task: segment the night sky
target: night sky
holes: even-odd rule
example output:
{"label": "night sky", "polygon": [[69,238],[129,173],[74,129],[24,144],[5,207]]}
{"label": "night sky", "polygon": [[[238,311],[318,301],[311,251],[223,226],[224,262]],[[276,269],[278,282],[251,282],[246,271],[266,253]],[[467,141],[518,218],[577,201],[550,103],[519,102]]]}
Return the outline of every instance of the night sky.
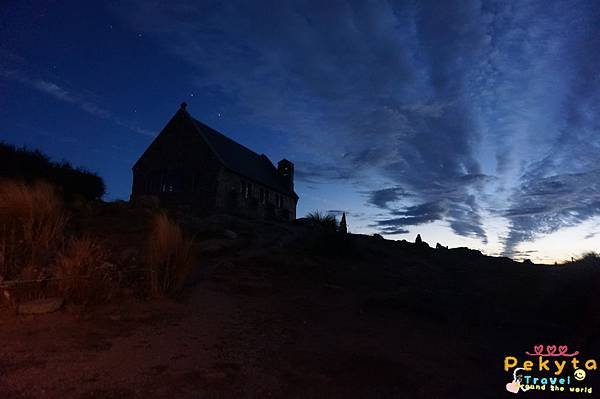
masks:
{"label": "night sky", "polygon": [[227,1],[15,1],[0,1],[0,140],[43,150],[55,160],[66,160],[101,174],[108,186],[107,199],[128,199],[132,165],[184,100],[191,115],[276,162],[283,157],[295,161],[299,216],[317,209],[334,212],[346,211],[351,232],[381,233],[388,238],[413,240],[417,233],[432,245],[468,246],[492,254],[552,262],[600,248],[600,1],[397,1],[350,2],[340,1],[288,2]]}

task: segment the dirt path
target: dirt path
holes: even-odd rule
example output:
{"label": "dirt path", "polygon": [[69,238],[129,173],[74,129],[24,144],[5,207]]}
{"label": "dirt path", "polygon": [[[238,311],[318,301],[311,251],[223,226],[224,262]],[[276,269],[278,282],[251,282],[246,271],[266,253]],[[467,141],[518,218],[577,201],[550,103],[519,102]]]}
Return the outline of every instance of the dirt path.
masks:
{"label": "dirt path", "polygon": [[3,319],[0,331],[0,392],[16,398],[117,397],[167,397],[173,394],[173,387],[162,383],[166,378],[181,381],[175,386],[185,396],[188,384],[202,378],[210,382],[224,382],[221,374],[229,372],[227,365],[219,365],[219,339],[228,315],[232,314],[235,304],[226,296],[209,289],[197,290],[194,303],[180,304],[170,302],[130,303],[110,307],[93,314],[89,320],[82,320],[63,312],[43,316]]}
{"label": "dirt path", "polygon": [[[461,397],[472,388],[472,381],[486,381],[486,369],[494,366],[481,363],[482,343],[466,331],[444,331],[445,326],[401,312],[372,312],[363,307],[363,298],[354,290],[323,283],[313,286],[294,283],[293,279],[262,271],[228,266],[216,271],[210,279],[204,279],[191,289],[183,302],[130,302],[103,308],[89,315],[89,319],[82,320],[65,311],[38,317],[11,317],[2,319],[0,331],[0,390],[3,398],[358,398],[382,397],[439,398]],[[476,398],[495,398],[497,393],[478,390]]]}

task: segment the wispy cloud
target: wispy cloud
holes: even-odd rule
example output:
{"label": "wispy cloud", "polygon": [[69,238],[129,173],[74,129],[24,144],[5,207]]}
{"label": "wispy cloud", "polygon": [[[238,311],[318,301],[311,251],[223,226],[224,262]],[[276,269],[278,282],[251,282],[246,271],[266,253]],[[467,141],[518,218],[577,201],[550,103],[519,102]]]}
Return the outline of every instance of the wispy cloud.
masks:
{"label": "wispy cloud", "polygon": [[392,188],[377,189],[366,193],[368,197],[368,203],[382,209],[386,209],[390,207],[388,206],[400,200],[411,196],[411,194],[406,192],[402,187],[390,187]]}
{"label": "wispy cloud", "polygon": [[532,240],[540,235],[552,233],[564,227],[575,226],[600,214],[600,168],[584,173],[554,175],[543,178],[533,178],[523,183],[515,194],[513,206],[508,209],[505,215],[510,220],[510,230],[508,235],[505,239],[505,253],[512,253],[520,243]]}
{"label": "wispy cloud", "polygon": [[155,136],[154,132],[132,125],[89,99],[84,95],[65,88],[53,82],[38,78],[33,78],[18,69],[5,69],[0,66],[0,77],[10,80],[18,82],[63,102],[71,104],[83,111],[89,114],[102,119],[108,120],[117,125],[123,127],[136,133],[151,137]]}
{"label": "wispy cloud", "polygon": [[[583,179],[596,179],[600,149],[600,77],[599,33],[600,5],[596,2],[499,1],[399,2],[376,1],[365,4],[350,1],[291,3],[205,2],[193,5],[177,0],[167,3],[132,0],[116,6],[116,12],[137,31],[142,31],[195,68],[197,89],[224,99],[238,117],[284,133],[295,151],[299,179],[310,184],[352,182],[370,204],[386,214],[374,223],[385,234],[401,234],[422,223],[445,222],[457,235],[488,240],[484,217],[489,214],[502,216],[510,226],[504,242],[506,254],[523,242],[600,213],[596,203],[600,187]],[[375,178],[386,183],[379,188],[366,184]]]}
{"label": "wispy cloud", "polygon": [[595,232],[589,233],[583,238],[586,239],[590,239],[595,237],[599,235],[600,235],[600,232],[596,231]]}

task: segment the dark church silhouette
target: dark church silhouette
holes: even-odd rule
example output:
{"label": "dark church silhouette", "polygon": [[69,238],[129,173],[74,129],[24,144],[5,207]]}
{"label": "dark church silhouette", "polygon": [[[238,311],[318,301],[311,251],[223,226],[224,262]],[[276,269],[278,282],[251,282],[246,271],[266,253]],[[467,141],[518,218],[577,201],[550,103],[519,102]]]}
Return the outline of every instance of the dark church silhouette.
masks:
{"label": "dark church silhouette", "polygon": [[295,219],[298,196],[294,191],[294,164],[286,159],[279,161],[276,168],[266,155],[258,154],[195,119],[187,112],[186,103],[182,103],[180,108],[133,166],[133,181],[131,199],[134,204],[149,199],[158,200],[162,206],[202,215],[217,213],[237,214],[251,217],[290,220]]}

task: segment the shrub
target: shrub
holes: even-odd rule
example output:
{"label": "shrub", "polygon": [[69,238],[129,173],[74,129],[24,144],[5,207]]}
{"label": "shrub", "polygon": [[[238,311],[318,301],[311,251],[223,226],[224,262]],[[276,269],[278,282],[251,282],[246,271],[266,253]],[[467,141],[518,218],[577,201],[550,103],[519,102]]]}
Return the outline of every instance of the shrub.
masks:
{"label": "shrub", "polygon": [[600,267],[600,253],[599,253],[591,251],[586,253],[585,253],[579,258],[574,262],[580,264],[585,265],[596,266]]}
{"label": "shrub", "polygon": [[192,240],[185,238],[179,225],[170,220],[165,213],[160,213],[155,217],[152,230],[148,239],[145,252],[145,259],[148,269],[148,278],[150,293],[155,296],[172,296],[178,293],[182,289],[183,285],[191,270],[193,263],[192,244]]}
{"label": "shrub", "polygon": [[67,219],[61,200],[54,187],[47,183],[37,182],[29,185],[22,182],[4,180],[0,182],[0,275],[6,279],[10,279],[20,276],[31,278],[34,272],[49,266],[52,261],[52,257],[63,242],[64,238],[63,234]]}
{"label": "shrub", "polygon": [[339,225],[337,220],[334,215],[323,213],[318,211],[306,214],[306,225],[313,227],[305,231],[305,233],[301,238],[303,247],[309,254],[331,258],[336,258],[361,257],[362,255],[356,247],[353,236],[349,234],[340,234],[338,229]]}
{"label": "shrub", "polygon": [[323,213],[319,211],[314,211],[306,215],[306,219],[312,224],[319,227],[328,232],[334,232],[338,230],[338,223],[334,215],[328,214]]}
{"label": "shrub", "polygon": [[40,180],[45,180],[61,188],[68,202],[78,195],[90,200],[101,198],[105,193],[105,185],[102,179],[97,174],[73,166],[67,162],[58,163],[52,161],[44,154],[36,150],[30,150],[23,148],[17,148],[8,144],[0,142],[0,178],[21,179],[29,182]]}
{"label": "shrub", "polygon": [[76,304],[86,305],[103,302],[110,300],[118,285],[118,281],[116,267],[107,262],[109,254],[105,247],[96,240],[88,236],[74,238],[69,241],[64,250],[58,257],[56,264],[56,276],[60,290],[67,299]]}

